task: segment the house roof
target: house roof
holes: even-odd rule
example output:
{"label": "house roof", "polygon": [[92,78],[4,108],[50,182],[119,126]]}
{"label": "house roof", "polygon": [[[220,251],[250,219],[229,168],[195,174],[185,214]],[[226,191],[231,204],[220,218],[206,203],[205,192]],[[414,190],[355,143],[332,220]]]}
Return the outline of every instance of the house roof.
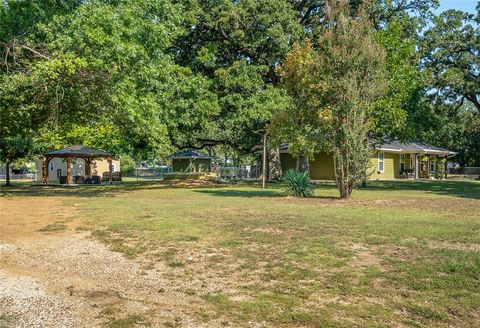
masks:
{"label": "house roof", "polygon": [[[387,140],[379,145],[375,146],[376,149],[382,151],[398,153],[427,154],[447,156],[451,156],[456,155],[456,152],[424,143],[420,142],[410,142],[406,143],[393,140]],[[289,143],[282,143],[279,148],[280,148],[280,152],[288,153]]]}
{"label": "house roof", "polygon": [[281,145],[280,143],[279,149],[282,153],[283,150],[284,152],[288,152],[289,144],[287,143],[282,143]]}
{"label": "house roof", "polygon": [[207,154],[202,153],[195,151],[184,151],[182,152],[178,152],[174,154],[167,156],[167,158],[176,159],[213,159],[214,157]]}
{"label": "house roof", "polygon": [[379,150],[390,152],[405,153],[416,153],[427,154],[440,155],[451,156],[456,155],[456,152],[443,148],[438,147],[428,144],[421,142],[408,142],[406,143],[394,140],[391,140],[376,147]]}
{"label": "house roof", "polygon": [[110,157],[113,155],[110,153],[105,151],[92,148],[80,145],[75,145],[67,147],[61,149],[52,151],[44,154],[51,157]]}

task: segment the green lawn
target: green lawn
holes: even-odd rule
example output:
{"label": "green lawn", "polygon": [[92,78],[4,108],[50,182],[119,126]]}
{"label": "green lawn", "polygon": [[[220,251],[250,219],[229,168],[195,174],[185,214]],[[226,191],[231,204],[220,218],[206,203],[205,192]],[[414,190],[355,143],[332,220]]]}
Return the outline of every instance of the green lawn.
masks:
{"label": "green lawn", "polygon": [[278,185],[270,185],[266,191],[249,184],[225,187],[173,187],[160,184],[126,184],[113,186],[68,188],[19,187],[0,190],[9,197],[45,196],[57,197],[81,210],[85,219],[81,230],[91,230],[94,236],[115,250],[144,263],[146,270],[153,269],[158,262],[165,265],[163,275],[198,304],[198,314],[205,322],[218,317],[237,324],[247,321],[266,322],[274,326],[443,326],[474,326],[480,324],[480,183],[473,181],[394,181],[390,182],[371,182],[369,187],[355,191],[352,200],[339,200],[334,185],[326,183],[318,184],[315,199],[296,199],[283,196]]}

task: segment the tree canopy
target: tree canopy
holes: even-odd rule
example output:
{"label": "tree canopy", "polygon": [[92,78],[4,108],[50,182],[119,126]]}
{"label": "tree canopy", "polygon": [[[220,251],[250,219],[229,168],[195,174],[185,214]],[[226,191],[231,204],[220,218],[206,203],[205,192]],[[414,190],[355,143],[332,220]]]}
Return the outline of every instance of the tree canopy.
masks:
{"label": "tree canopy", "polygon": [[[290,141],[295,155],[310,155],[321,147],[316,140],[324,133],[321,122],[331,118],[321,101],[326,82],[309,69],[312,60],[325,51],[321,42],[329,22],[329,7],[343,1],[311,0],[221,1],[177,0],[133,1],[123,0],[68,0],[58,1],[2,0],[0,6],[0,44],[2,56],[0,67],[0,137],[4,140],[1,152],[4,161],[8,152],[7,142],[23,139],[35,143],[38,150],[80,143],[139,158],[156,158],[177,149],[222,147],[238,154],[248,154],[261,144],[262,135],[268,130],[270,143],[273,148],[281,141]],[[369,34],[385,53],[385,89],[372,105],[368,127],[371,136],[392,136],[405,140],[421,138],[431,140],[453,134],[448,131],[464,131],[461,141],[476,131],[474,125],[464,124],[466,118],[479,112],[479,15],[452,10],[434,16],[432,9],[438,7],[438,0],[390,0],[372,1],[346,0],[350,18],[355,19],[362,15],[369,21]],[[466,143],[452,145],[465,156],[465,164],[473,158]]]}

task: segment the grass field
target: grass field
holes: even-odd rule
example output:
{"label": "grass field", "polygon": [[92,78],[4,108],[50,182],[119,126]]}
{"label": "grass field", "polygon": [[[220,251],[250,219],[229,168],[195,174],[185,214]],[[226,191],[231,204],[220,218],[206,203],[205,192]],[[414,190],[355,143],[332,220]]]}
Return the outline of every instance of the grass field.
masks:
{"label": "grass field", "polygon": [[[146,270],[155,270],[157,263],[166,264],[160,274],[193,300],[195,314],[205,322],[220,318],[225,325],[240,325],[248,322],[279,326],[431,326],[436,327],[480,325],[480,183],[473,181],[394,181],[370,183],[369,187],[355,191],[352,200],[339,200],[334,186],[327,183],[318,184],[314,199],[296,199],[283,196],[279,185],[269,185],[265,191],[253,185],[176,187],[159,184],[128,184],[101,187],[49,188],[22,186],[0,190],[7,198],[49,196],[81,211],[82,223],[77,229],[81,231],[91,231],[93,236],[114,250],[140,262]],[[49,233],[55,233],[59,226],[45,227]]]}

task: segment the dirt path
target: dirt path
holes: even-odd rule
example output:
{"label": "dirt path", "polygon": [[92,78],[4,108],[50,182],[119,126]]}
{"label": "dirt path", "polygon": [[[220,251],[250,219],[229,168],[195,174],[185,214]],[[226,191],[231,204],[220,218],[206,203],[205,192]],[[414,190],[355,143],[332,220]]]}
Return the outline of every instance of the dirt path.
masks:
{"label": "dirt path", "polygon": [[32,198],[22,199],[0,198],[0,327],[96,327],[108,325],[112,327],[172,326],[185,327],[203,327],[195,301],[169,284],[168,280],[162,276],[162,269],[148,270],[141,268],[138,262],[124,258],[121,254],[113,252],[90,237],[87,233],[74,231],[79,221],[79,216],[74,207],[66,207],[51,198]]}

